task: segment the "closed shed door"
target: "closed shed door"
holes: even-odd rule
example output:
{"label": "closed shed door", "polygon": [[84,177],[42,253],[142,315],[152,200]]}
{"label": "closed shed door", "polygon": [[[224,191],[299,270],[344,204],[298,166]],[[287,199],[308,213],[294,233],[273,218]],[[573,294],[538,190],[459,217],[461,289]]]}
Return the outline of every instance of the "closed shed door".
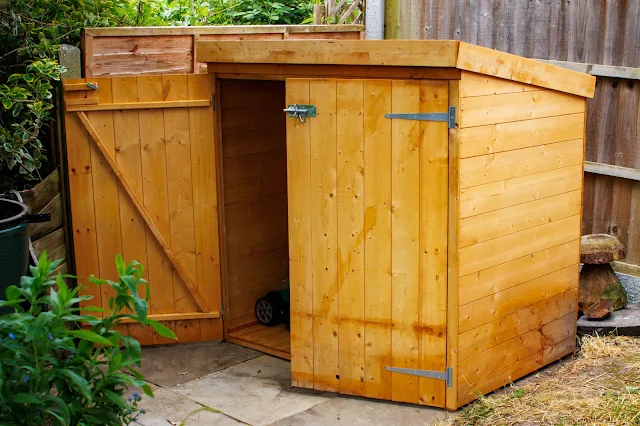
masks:
{"label": "closed shed door", "polygon": [[446,367],[447,216],[448,200],[448,123],[384,117],[388,113],[440,113],[448,110],[448,81],[382,80],[291,79],[286,81],[286,104],[315,105],[318,114],[303,121],[295,117],[287,117],[287,137],[291,298],[291,330],[292,382],[296,386],[390,400],[441,406],[445,403],[445,381],[390,371],[386,367],[444,372]]}
{"label": "closed shed door", "polygon": [[[80,277],[95,276],[116,281],[115,255],[120,253],[126,261],[136,260],[143,264],[151,290],[149,306],[150,316],[174,330],[180,342],[219,339],[223,336],[220,315],[221,299],[214,138],[214,115],[211,105],[212,86],[209,75],[163,75],[65,80],[65,131],[76,270]],[[141,344],[175,343],[152,332],[151,328],[125,323],[120,330],[137,338]],[[108,300],[115,294],[108,285],[87,287],[87,291],[94,296],[87,304],[109,308]]]}

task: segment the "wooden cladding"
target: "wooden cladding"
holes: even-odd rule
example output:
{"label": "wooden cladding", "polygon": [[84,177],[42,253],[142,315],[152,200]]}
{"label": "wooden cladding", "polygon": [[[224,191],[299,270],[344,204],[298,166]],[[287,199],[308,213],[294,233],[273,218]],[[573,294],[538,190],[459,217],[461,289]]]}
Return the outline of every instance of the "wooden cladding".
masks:
{"label": "wooden cladding", "polygon": [[202,73],[206,73],[206,64],[195,61],[195,41],[238,40],[329,39],[338,40],[343,39],[356,40],[362,38],[364,27],[360,25],[265,25],[263,26],[205,26],[183,27],[139,27],[117,28],[85,28],[83,34],[83,65],[85,77]]}
{"label": "wooden cladding", "polygon": [[384,113],[416,111],[441,112],[448,108],[448,83],[437,81],[297,79],[287,81],[287,103],[312,104],[317,106],[318,116],[303,123],[296,119],[287,119],[287,147],[289,190],[289,242],[292,308],[291,315],[292,381],[297,386],[398,401],[440,406],[445,405],[445,382],[385,371],[388,366],[444,371],[446,366],[446,320],[448,169],[447,123],[392,120],[384,117]]}
{"label": "wooden cladding", "polygon": [[[145,276],[151,287],[150,314],[175,331],[180,342],[221,339],[219,257],[217,234],[215,160],[213,149],[213,111],[199,100],[209,99],[213,90],[208,76],[183,75],[107,78],[90,79],[98,85],[98,90],[70,90],[65,95],[68,107],[65,114],[69,181],[77,274],[83,277],[93,274],[105,279],[116,279],[114,256],[119,253],[128,261],[135,259],[145,265]],[[174,343],[136,324],[122,324],[123,331],[135,337],[143,344]],[[89,303],[107,308],[112,291],[108,286],[90,286],[87,290],[94,297]],[[97,108],[86,112],[73,112],[83,99],[96,99],[89,106]],[[74,88],[86,83],[84,79],[63,83]],[[175,102],[192,102],[189,106],[176,107]],[[127,108],[113,108],[114,105],[127,105]]]}
{"label": "wooden cladding", "polygon": [[518,378],[572,351],[575,346],[575,323],[576,319],[583,176],[585,103],[583,98],[464,72],[460,84],[461,101],[459,174],[460,196],[458,257],[458,332],[457,407],[475,399],[475,391],[486,392]]}

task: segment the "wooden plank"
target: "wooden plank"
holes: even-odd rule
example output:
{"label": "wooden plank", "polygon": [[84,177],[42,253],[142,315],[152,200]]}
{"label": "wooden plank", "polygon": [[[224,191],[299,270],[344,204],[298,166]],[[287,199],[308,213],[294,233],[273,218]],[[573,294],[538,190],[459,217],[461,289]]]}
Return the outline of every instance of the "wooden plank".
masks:
{"label": "wooden plank", "polygon": [[508,93],[516,93],[536,90],[540,90],[539,87],[494,77],[488,75],[462,71],[460,81],[460,96],[464,98],[468,97],[494,95]]}
{"label": "wooden plank", "polygon": [[640,80],[640,73],[637,68],[633,67],[617,66],[585,63],[554,60],[539,60],[549,64],[568,69],[599,77],[605,77],[625,79],[636,80]]}
{"label": "wooden plank", "polygon": [[288,263],[286,258],[266,265],[251,269],[246,270],[229,275],[228,280],[228,293],[230,297],[249,292],[259,288],[271,287],[276,284],[281,283],[288,278]]}
{"label": "wooden plank", "polygon": [[[420,198],[419,180],[420,174],[420,129],[417,121],[405,120],[392,120],[392,270],[392,366],[403,368],[419,368],[419,339],[413,327],[419,307],[419,272]],[[420,81],[392,81],[392,113],[420,110]],[[396,373],[392,373],[392,400],[397,401],[415,403],[419,401],[419,380],[417,376]]]}
{"label": "wooden plank", "polygon": [[384,40],[344,40],[316,41],[308,40],[258,41],[248,41],[199,41],[196,45],[196,58],[198,62],[250,63],[330,64],[353,65],[420,66],[443,67],[455,67],[457,41]]}
{"label": "wooden plank", "polygon": [[546,347],[541,351],[536,353],[521,361],[467,386],[462,387],[458,392],[458,405],[461,406],[466,404],[477,398],[479,394],[486,394],[507,385],[520,378],[539,369],[539,368],[575,351],[576,345],[576,341],[575,337],[570,337],[564,341],[552,346]]}
{"label": "wooden plank", "polygon": [[284,193],[282,188],[286,189],[287,178],[284,172],[266,175],[225,182],[224,186],[225,200],[225,205],[230,205],[236,203],[248,201],[259,198],[286,193],[285,189]]}
{"label": "wooden plank", "polygon": [[[150,319],[161,322],[169,322],[185,320],[197,320],[212,319],[216,319],[220,318],[220,312],[216,311],[213,311],[204,313],[200,312],[183,313],[161,314],[154,314],[148,315],[148,319]],[[121,319],[120,323],[127,324],[135,322],[134,320],[130,320],[126,318],[122,320]]]}
{"label": "wooden plank", "polygon": [[525,120],[584,112],[584,103],[583,98],[563,93],[545,90],[526,92],[462,98],[461,103],[460,119],[462,128]]}
{"label": "wooden plank", "polygon": [[263,153],[258,153],[235,157],[225,158],[223,163],[224,171],[224,181],[227,182],[232,180],[245,179],[251,177],[261,176],[280,172],[285,168],[287,153],[285,149],[280,149]]}
{"label": "wooden plank", "polygon": [[[420,202],[420,226],[419,237],[420,241],[419,342],[419,368],[423,370],[445,371],[447,364],[446,354],[447,306],[447,227],[434,225],[447,223],[448,209],[448,130],[447,123],[439,122],[419,122],[420,144],[420,166],[419,170]],[[449,87],[447,82],[422,81],[420,89],[420,111],[427,112],[446,111],[449,105],[448,95]],[[440,407],[445,407],[445,385],[443,381],[420,377],[419,382],[419,403]]]}
{"label": "wooden plank", "polygon": [[289,333],[283,325],[272,327],[268,327],[261,325],[255,325],[230,333],[226,340],[232,343],[251,348],[284,359],[291,360],[290,349]]}
{"label": "wooden plank", "polygon": [[227,242],[226,247],[229,252],[241,249],[250,246],[279,239],[286,237],[288,224],[286,216],[278,216],[269,221],[262,221],[234,227],[226,230]]}
{"label": "wooden plank", "polygon": [[286,192],[274,196],[261,198],[239,203],[229,205],[225,207],[226,221],[227,228],[231,228],[258,222],[268,222],[277,218],[286,217],[287,213],[287,198]]}
{"label": "wooden plank", "polygon": [[591,98],[594,96],[595,86],[595,78],[585,74],[547,64],[542,62],[463,42],[460,42],[456,63],[456,67],[464,70],[486,74],[501,78],[517,81],[524,83]]}
{"label": "wooden plank", "polygon": [[581,233],[580,224],[580,214],[562,219],[501,237],[482,242],[469,246],[460,249],[460,275],[462,276],[470,274],[534,253],[580,238]]}
{"label": "wooden plank", "polygon": [[492,348],[542,326],[569,313],[573,315],[574,322],[577,309],[577,299],[578,289],[574,289],[552,297],[479,327],[469,331],[459,336],[459,358],[461,362]]}
{"label": "wooden plank", "polygon": [[69,112],[88,111],[120,111],[129,110],[152,109],[184,108],[203,107],[209,107],[212,101],[208,99],[167,101],[143,102],[134,102],[133,99],[129,102],[118,102],[98,104],[76,105],[66,105],[65,110]]}
{"label": "wooden plank", "polygon": [[193,51],[192,36],[164,35],[159,34],[152,37],[135,35],[128,36],[108,37],[99,36],[94,38],[94,56],[101,56],[120,55],[125,52],[139,55],[160,54],[178,54]]}
{"label": "wooden plank", "polygon": [[[67,144],[67,159],[69,190],[75,261],[75,272],[78,277],[78,283],[81,287],[81,294],[93,296],[91,300],[80,302],[80,306],[102,306],[101,289],[88,283],[85,279],[99,270],[98,251],[96,237],[96,226],[94,204],[94,193],[92,175],[91,142],[85,128],[75,114],[65,113],[65,133]],[[64,93],[66,98],[82,97],[86,95],[81,92]]]}
{"label": "wooden plank", "polygon": [[[144,207],[141,201],[136,194],[132,186],[124,176],[122,171],[114,159],[109,154],[104,147],[104,145],[91,124],[83,113],[77,113],[102,153],[105,157],[118,178],[122,187],[124,188],[135,208],[141,216],[158,241],[163,247],[167,256],[175,269],[179,271],[183,269],[156,226],[151,219],[149,214]],[[208,309],[197,292],[197,290],[192,283],[189,289],[194,298],[203,311],[207,312]],[[184,271],[181,276],[188,287],[191,281]]]}
{"label": "wooden plank", "polygon": [[364,277],[364,237],[366,233],[364,219],[364,180],[362,173],[364,166],[363,99],[363,80],[337,80],[336,85],[337,98],[336,102],[337,190],[337,272],[338,310],[340,317],[338,336],[340,381],[339,390],[342,394],[364,395]]}
{"label": "wooden plank", "polygon": [[[98,103],[98,99],[96,98],[80,98],[78,99],[69,99],[65,101],[65,106],[67,107],[72,106],[93,105],[97,105]],[[86,87],[85,85],[85,89],[86,91]],[[68,90],[70,89],[65,89]]]}
{"label": "wooden plank", "polygon": [[246,246],[234,251],[227,252],[227,261],[228,273],[231,274],[245,270],[272,263],[278,260],[288,260],[288,238],[283,238],[250,246]]}
{"label": "wooden plank", "polygon": [[349,32],[360,32],[364,31],[364,25],[345,24],[343,25],[240,25],[218,26],[167,26],[145,27],[104,27],[84,28],[84,34],[97,37],[140,36],[181,35],[204,34],[232,34],[236,35],[247,34],[258,34],[281,33],[287,32],[296,33]]}
{"label": "wooden plank", "polygon": [[460,223],[460,247],[466,247],[481,242],[513,233],[575,215],[580,214],[581,206],[581,190],[577,190],[536,200],[462,219]]}
{"label": "wooden plank", "polygon": [[384,114],[391,110],[391,80],[365,80],[364,85],[364,173],[365,231],[364,250],[365,288],[364,292],[365,302],[364,312],[365,320],[365,395],[370,398],[391,400],[391,373],[384,368],[391,365],[391,319],[392,305],[391,292],[392,284],[391,259],[391,120],[385,119]]}
{"label": "wooden plank", "polygon": [[179,74],[185,74],[191,72],[193,64],[193,52],[173,53],[166,54],[166,53],[138,55],[134,52],[121,52],[120,54],[111,56],[94,56],[92,59],[92,64],[91,74],[94,76],[125,76],[148,75]]}
{"label": "wooden plank", "polygon": [[581,138],[584,136],[584,127],[585,113],[577,113],[536,119],[467,128],[461,130],[461,158],[473,157],[479,155],[501,152]]}
{"label": "wooden plank", "polygon": [[337,279],[338,267],[338,221],[337,173],[336,108],[337,96],[335,80],[311,80],[309,88],[310,103],[317,106],[318,114],[316,118],[309,120],[311,153],[310,176],[310,202],[313,207],[311,221],[311,239],[313,258],[313,304],[314,362],[314,389],[319,390],[337,392],[339,388],[339,381],[342,376],[339,367],[339,344],[338,291]]}
{"label": "wooden plank", "polygon": [[640,169],[634,168],[623,167],[595,162],[585,161],[584,164],[584,171],[590,173],[601,175],[617,177],[636,181],[640,181]]}
{"label": "wooden plank", "polygon": [[465,384],[474,383],[499,370],[519,362],[551,345],[557,344],[575,335],[576,329],[576,312],[569,313],[549,323],[514,338],[460,362],[457,371],[459,383]]}
{"label": "wooden plank", "polygon": [[375,79],[384,78],[407,79],[432,79],[459,80],[461,76],[461,71],[454,68],[411,66],[396,66],[392,67],[369,65],[335,65],[331,64],[315,65],[301,65],[285,63],[277,64],[220,63],[208,63],[208,72],[235,78],[264,79],[266,75],[268,80],[274,80],[304,76],[319,78],[324,77],[329,78],[337,76],[341,78],[364,78]]}
{"label": "wooden plank", "polygon": [[515,286],[535,278],[541,277],[579,262],[580,239],[576,239],[545,250],[524,256],[472,274],[460,277],[459,282],[459,304],[463,305],[479,299]]}
{"label": "wooden plank", "polygon": [[[312,255],[310,242],[311,234],[310,175],[311,158],[309,126],[296,119],[287,119],[287,178],[288,182],[290,277],[291,319],[291,374],[293,386],[308,388],[313,388],[313,359],[314,361],[312,306],[313,295],[312,288]],[[288,80],[286,84],[286,103],[309,104],[309,80],[301,79],[299,80]]]}
{"label": "wooden plank", "polygon": [[499,153],[479,156],[463,159],[460,165],[461,188],[465,188],[546,171],[583,163],[583,139],[578,139]]}
{"label": "wooden plank", "polygon": [[549,298],[578,287],[578,277],[576,273],[579,264],[577,264],[527,282],[459,307],[460,316],[459,329],[461,334],[478,327]]}
{"label": "wooden plank", "polygon": [[[187,274],[191,285],[198,294],[197,282],[190,278],[197,276],[193,192],[191,153],[191,139],[189,123],[189,110],[181,109],[164,109],[164,121],[168,206],[169,210],[170,248]],[[188,101],[188,87],[187,76],[181,75],[168,75],[162,76],[163,98],[167,101]],[[180,272],[174,270],[173,277],[174,306],[176,313],[196,312],[199,308],[198,304],[194,304]],[[179,327],[176,323],[176,334],[179,341],[190,342],[200,340],[200,328],[198,322],[182,322]]]}
{"label": "wooden plank", "polygon": [[[143,202],[146,209],[154,219],[154,223],[165,240],[170,240],[166,160],[164,122],[163,110],[138,110],[138,118],[140,126],[141,160],[143,187]],[[171,264],[164,253],[164,248],[156,241],[151,230],[146,230],[147,246],[148,279],[151,287],[149,312],[153,315],[161,315],[174,313],[174,296]],[[138,76],[137,81],[139,102],[162,101],[162,81],[160,76]],[[170,340],[153,333],[152,337],[154,344],[169,343]],[[175,331],[175,322],[168,322],[167,326]]]}
{"label": "wooden plank", "polygon": [[[447,248],[447,330],[446,334],[447,338],[446,348],[447,352],[447,366],[458,366],[458,332],[459,314],[458,310],[459,284],[459,250],[458,246],[460,222],[460,196],[459,181],[460,141],[459,114],[457,114],[455,126],[449,130],[448,141],[449,150],[448,155],[448,207],[447,230],[448,237]],[[458,408],[457,396],[458,386],[457,376],[453,375],[452,386],[446,388],[446,409],[451,410]],[[449,104],[459,110],[460,94],[459,81],[449,81]]]}
{"label": "wooden plank", "polygon": [[[99,269],[91,272],[103,279],[118,280],[118,275],[115,263],[116,255],[123,253],[120,224],[120,216],[118,182],[109,165],[96,148],[92,146],[92,172],[94,193],[93,202],[95,211],[96,227],[96,238]],[[112,112],[93,113],[88,116],[104,142],[106,148],[111,155],[115,155],[114,118]],[[112,96],[111,79],[101,79],[96,82],[100,85],[101,91],[95,93],[101,102],[112,102]],[[115,291],[107,285],[99,286],[102,296],[103,308],[108,309],[109,298],[115,296]],[[144,259],[134,259],[143,263]],[[127,258],[126,261],[135,260],[132,258]]]}
{"label": "wooden plank", "polygon": [[539,173],[473,187],[462,189],[460,193],[460,217],[463,218],[484,213],[551,196],[580,189],[582,185],[582,165],[576,165],[555,170]]}

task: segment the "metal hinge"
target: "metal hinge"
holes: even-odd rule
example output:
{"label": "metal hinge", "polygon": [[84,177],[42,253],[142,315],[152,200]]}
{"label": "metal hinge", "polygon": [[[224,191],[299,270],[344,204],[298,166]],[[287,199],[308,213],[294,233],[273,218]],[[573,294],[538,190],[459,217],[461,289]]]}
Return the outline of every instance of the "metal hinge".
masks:
{"label": "metal hinge", "polygon": [[444,372],[429,370],[423,370],[404,368],[399,368],[387,366],[386,365],[385,369],[391,372],[412,375],[446,381],[446,387],[452,387],[453,383],[453,370],[451,367],[447,366]]}
{"label": "metal hinge", "polygon": [[450,106],[448,112],[440,113],[411,113],[385,114],[385,118],[398,119],[414,120],[425,121],[429,121],[448,122],[448,128],[455,128],[456,108],[452,106]]}
{"label": "metal hinge", "polygon": [[287,108],[283,110],[289,116],[298,118],[304,124],[306,117],[316,117],[316,105],[289,104]]}

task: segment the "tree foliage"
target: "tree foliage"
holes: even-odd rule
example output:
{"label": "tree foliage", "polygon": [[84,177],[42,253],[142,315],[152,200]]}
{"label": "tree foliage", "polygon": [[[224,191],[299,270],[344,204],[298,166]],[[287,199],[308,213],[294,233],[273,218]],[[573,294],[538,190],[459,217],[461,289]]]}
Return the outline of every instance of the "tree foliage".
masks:
{"label": "tree foliage", "polygon": [[39,170],[43,168],[47,173],[48,128],[51,118],[53,86],[63,71],[55,59],[59,44],[80,45],[82,27],[127,26],[176,26],[263,24],[297,24],[309,22],[314,0],[13,0],[0,0],[0,102],[2,106],[0,113],[0,190],[10,187],[19,189],[33,180],[40,180]]}

